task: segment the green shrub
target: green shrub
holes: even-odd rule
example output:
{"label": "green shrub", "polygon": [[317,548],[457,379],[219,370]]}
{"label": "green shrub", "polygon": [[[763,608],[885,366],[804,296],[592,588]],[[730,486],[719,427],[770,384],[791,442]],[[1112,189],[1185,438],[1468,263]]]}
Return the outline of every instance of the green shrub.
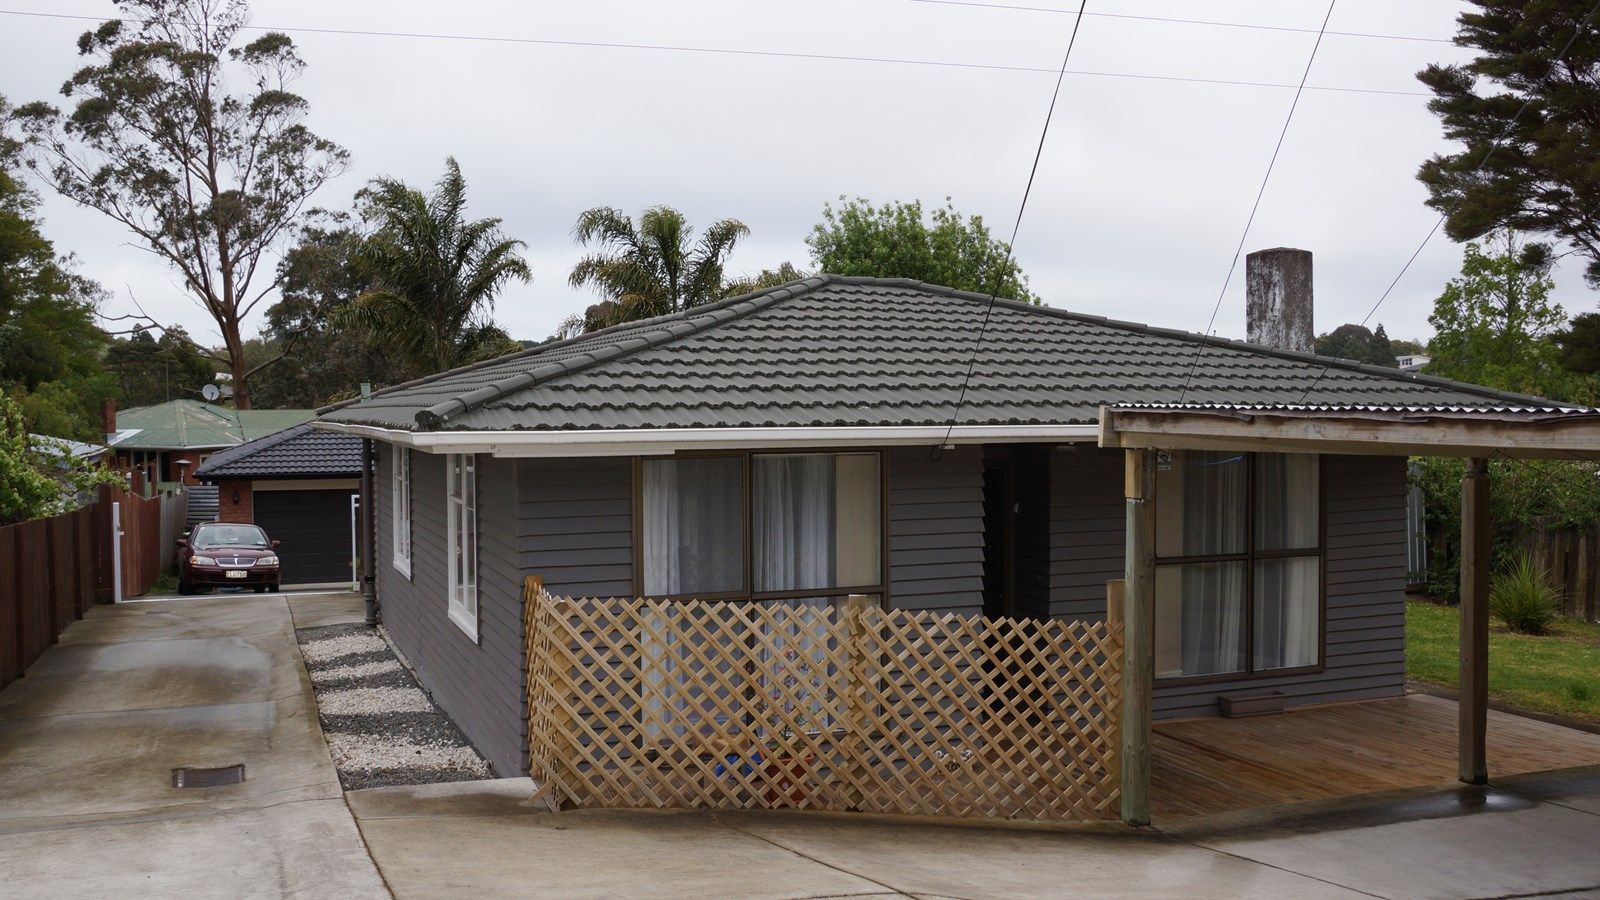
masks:
{"label": "green shrub", "polygon": [[1514,632],[1529,634],[1543,634],[1547,631],[1557,615],[1561,599],[1559,592],[1546,579],[1546,573],[1538,568],[1526,552],[1517,555],[1514,561],[1492,580],[1489,596],[1490,610]]}

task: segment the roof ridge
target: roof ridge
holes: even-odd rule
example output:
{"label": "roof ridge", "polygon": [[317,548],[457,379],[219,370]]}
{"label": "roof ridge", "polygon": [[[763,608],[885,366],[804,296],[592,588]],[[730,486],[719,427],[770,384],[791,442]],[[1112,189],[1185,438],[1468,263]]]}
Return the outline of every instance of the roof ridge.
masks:
{"label": "roof ridge", "polygon": [[[834,276],[818,275],[658,317],[626,323],[581,336],[587,340],[619,329],[641,332],[624,340],[532,369],[515,373],[419,411],[414,418],[422,430],[436,430],[451,417],[513,392],[546,380],[579,371],[600,363],[636,353],[756,312],[777,303],[809,292],[830,282]],[[576,342],[575,338],[543,346],[546,350]],[[437,380],[442,374],[427,380]]]}
{"label": "roof ridge", "polygon": [[[1274,348],[1239,340],[1128,321],[1044,305],[1036,305],[1005,298],[992,298],[993,302],[1020,311],[1101,325],[1129,332],[1155,335],[1189,341],[1204,346],[1224,347],[1297,362],[1306,362],[1388,378],[1396,382],[1418,384],[1457,390],[1497,400],[1552,406],[1578,406],[1569,402],[1499,390],[1456,380],[1308,352]],[[869,283],[904,282],[906,286],[967,301],[989,303],[991,296],[907,279],[875,279],[858,276],[848,277],[835,276],[836,283]]]}
{"label": "roof ridge", "polygon": [[[253,440],[245,439],[238,444],[209,455],[205,463],[192,474],[197,477],[203,472],[228,465],[296,437],[297,433],[311,430],[311,424],[309,420]],[[248,452],[240,452],[248,448]]]}

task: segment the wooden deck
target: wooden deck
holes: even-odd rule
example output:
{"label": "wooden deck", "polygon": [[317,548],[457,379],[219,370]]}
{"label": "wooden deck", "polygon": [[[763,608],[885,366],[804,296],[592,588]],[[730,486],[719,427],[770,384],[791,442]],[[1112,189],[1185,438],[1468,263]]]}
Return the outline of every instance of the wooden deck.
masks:
{"label": "wooden deck", "polygon": [[[1415,693],[1401,698],[1330,705],[1257,718],[1235,719],[1212,718],[1156,723],[1153,737],[1152,813],[1156,821],[1396,789],[1455,783],[1457,742],[1456,703],[1450,700]],[[1600,763],[1600,735],[1490,710],[1486,750],[1491,777]]]}

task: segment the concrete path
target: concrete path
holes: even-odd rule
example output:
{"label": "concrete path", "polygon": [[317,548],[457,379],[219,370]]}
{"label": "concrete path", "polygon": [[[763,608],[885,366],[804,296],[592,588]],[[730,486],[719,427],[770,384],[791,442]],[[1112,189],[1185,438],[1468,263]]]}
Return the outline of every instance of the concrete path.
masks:
{"label": "concrete path", "polygon": [[[314,597],[244,594],[96,607],[0,698],[0,894],[11,897],[146,896],[386,896],[344,801],[321,733],[309,683],[294,637],[290,603],[303,607],[318,625],[342,615]],[[171,770],[181,766],[214,767],[244,763],[245,783],[211,788],[173,788]]]}
{"label": "concrete path", "polygon": [[918,824],[844,816],[605,811],[544,812],[525,802],[534,785],[525,779],[355,791],[347,795],[376,861],[397,897],[476,896],[817,898],[843,896],[954,898],[1007,897],[1417,897],[1600,896],[1600,768],[1515,778],[1493,789],[1419,789],[1337,803],[1317,803],[1207,821],[1185,831],[1133,833],[1119,828],[1078,831]]}

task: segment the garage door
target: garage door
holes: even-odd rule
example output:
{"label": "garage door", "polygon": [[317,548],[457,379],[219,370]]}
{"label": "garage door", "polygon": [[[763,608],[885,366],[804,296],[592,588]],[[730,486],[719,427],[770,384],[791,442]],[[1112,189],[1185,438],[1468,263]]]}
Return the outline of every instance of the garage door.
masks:
{"label": "garage door", "polygon": [[279,552],[282,568],[282,582],[288,584],[350,582],[352,557],[350,504],[352,492],[348,490],[306,490],[302,491],[256,491],[253,496],[255,523],[264,529],[270,538],[283,542]]}

